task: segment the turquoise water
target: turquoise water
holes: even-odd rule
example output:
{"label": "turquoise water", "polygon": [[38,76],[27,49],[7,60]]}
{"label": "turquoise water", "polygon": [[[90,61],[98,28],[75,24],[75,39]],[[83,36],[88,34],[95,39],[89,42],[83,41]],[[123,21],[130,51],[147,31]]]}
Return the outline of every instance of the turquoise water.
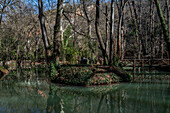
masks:
{"label": "turquoise water", "polygon": [[3,79],[5,80],[0,81],[0,113],[48,113],[46,112],[53,113],[170,113],[170,83],[166,81],[167,82],[159,82],[153,83],[155,82],[133,83],[126,83],[116,84],[111,86],[89,87],[62,86],[50,83],[46,77],[47,75],[44,70],[35,69],[33,70],[19,70],[11,72],[11,74]]}

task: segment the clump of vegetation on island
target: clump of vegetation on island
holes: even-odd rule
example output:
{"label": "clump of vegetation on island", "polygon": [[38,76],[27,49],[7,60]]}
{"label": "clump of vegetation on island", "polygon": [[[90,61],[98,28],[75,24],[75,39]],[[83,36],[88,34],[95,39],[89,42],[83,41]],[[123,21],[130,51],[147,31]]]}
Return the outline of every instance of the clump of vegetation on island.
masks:
{"label": "clump of vegetation on island", "polygon": [[[127,73],[125,74],[118,71],[112,68],[116,68],[113,66],[114,67],[106,66],[93,66],[87,65],[89,66],[82,65],[84,66],[72,66],[66,65],[68,66],[61,66],[58,70],[56,74],[52,76],[53,80],[52,81],[56,83],[60,83],[70,85],[81,85],[85,86],[92,85],[103,85],[115,83],[124,82],[130,82],[132,78],[132,76],[131,75]],[[122,73],[122,77],[121,75]]]}

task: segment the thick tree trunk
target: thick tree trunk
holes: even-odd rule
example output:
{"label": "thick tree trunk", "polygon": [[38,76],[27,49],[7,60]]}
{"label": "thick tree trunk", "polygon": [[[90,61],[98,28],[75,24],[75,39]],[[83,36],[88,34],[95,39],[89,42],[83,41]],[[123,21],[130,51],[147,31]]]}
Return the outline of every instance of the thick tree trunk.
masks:
{"label": "thick tree trunk", "polygon": [[122,43],[123,39],[122,35],[124,34],[122,34],[123,32],[122,33],[123,27],[123,22],[124,12],[124,8],[127,2],[128,1],[122,0],[119,1],[117,1],[118,12],[119,14],[118,13],[119,17],[118,23],[117,36],[117,52],[119,59],[121,59],[122,53],[122,48],[123,50],[122,46],[123,42]]}
{"label": "thick tree trunk", "polygon": [[110,23],[110,49],[109,60],[109,64],[112,65],[114,63],[115,64],[113,60],[114,56],[113,49],[113,44],[114,30],[114,0],[111,0],[111,10]]}
{"label": "thick tree trunk", "polygon": [[39,15],[39,18],[41,27],[42,37],[45,49],[47,62],[51,62],[50,61],[51,58],[50,58],[52,54],[51,48],[50,47],[49,40],[47,36],[47,33],[45,23],[45,17],[43,13],[43,5],[42,0],[38,0]]}
{"label": "thick tree trunk", "polygon": [[57,11],[55,24],[54,29],[54,42],[53,40],[54,44],[54,52],[53,50],[54,54],[53,53],[54,57],[53,55],[54,60],[55,60],[59,61],[60,51],[61,36],[62,34],[61,27],[62,23],[60,22],[62,22],[61,18],[62,20],[61,16],[62,18],[63,6],[63,1],[65,0],[58,0],[57,3]]}
{"label": "thick tree trunk", "polygon": [[117,47],[117,52],[119,59],[121,56],[121,49],[122,51],[121,44],[122,43],[121,40],[122,40],[121,33],[122,27],[123,15],[123,11],[122,9],[121,14],[119,14],[119,18],[118,27],[118,36],[117,40],[118,38],[117,42],[118,46]]}
{"label": "thick tree trunk", "polygon": [[155,2],[158,14],[161,24],[164,36],[164,39],[166,43],[168,52],[170,56],[170,40],[168,28],[167,24],[166,24],[164,16],[160,5],[159,0],[154,0]]}
{"label": "thick tree trunk", "polygon": [[100,2],[99,4],[100,0],[96,0],[96,13],[95,26],[96,34],[100,45],[100,49],[101,49],[104,61],[105,62],[106,62],[106,58],[107,54],[105,50],[105,46],[103,41],[102,38],[102,37],[99,30],[99,20],[100,6]]}

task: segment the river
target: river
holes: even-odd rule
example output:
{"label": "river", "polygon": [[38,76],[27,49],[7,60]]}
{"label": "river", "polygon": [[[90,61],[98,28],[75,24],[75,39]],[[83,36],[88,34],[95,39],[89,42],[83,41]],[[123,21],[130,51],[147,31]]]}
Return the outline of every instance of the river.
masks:
{"label": "river", "polygon": [[70,86],[65,86],[51,83],[47,78],[47,74],[45,70],[38,68],[33,69],[19,69],[12,71],[9,75],[5,77],[5,79],[0,81],[0,113],[170,113],[170,84],[169,80],[158,82],[149,82],[127,83],[123,83],[105,86],[82,87]]}

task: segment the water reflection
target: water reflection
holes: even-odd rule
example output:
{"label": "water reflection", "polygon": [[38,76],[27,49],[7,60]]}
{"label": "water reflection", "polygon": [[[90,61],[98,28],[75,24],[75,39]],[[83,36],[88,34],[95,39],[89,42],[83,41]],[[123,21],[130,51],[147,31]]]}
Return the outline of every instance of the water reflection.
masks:
{"label": "water reflection", "polygon": [[128,83],[120,84],[116,84],[112,86],[92,87],[85,87],[61,86],[50,83],[46,77],[47,75],[43,69],[36,69],[30,70],[17,70],[12,73],[2,81],[0,81],[0,113],[27,113],[31,112],[40,113],[170,113],[170,84],[166,83],[134,83],[126,84]]}
{"label": "water reflection", "polygon": [[[170,111],[170,99],[169,95],[170,91],[170,87],[169,84],[119,84],[121,85],[112,86],[113,90],[111,91],[110,92],[110,87],[99,88],[98,90],[91,91],[91,89],[89,88],[80,88],[82,89],[75,87],[62,87],[50,86],[50,94],[47,103],[47,111],[59,113],[61,112],[61,108],[65,113],[119,113],[169,113]],[[106,90],[105,94],[104,92],[103,94],[101,90]],[[82,94],[81,90],[85,90]]]}

